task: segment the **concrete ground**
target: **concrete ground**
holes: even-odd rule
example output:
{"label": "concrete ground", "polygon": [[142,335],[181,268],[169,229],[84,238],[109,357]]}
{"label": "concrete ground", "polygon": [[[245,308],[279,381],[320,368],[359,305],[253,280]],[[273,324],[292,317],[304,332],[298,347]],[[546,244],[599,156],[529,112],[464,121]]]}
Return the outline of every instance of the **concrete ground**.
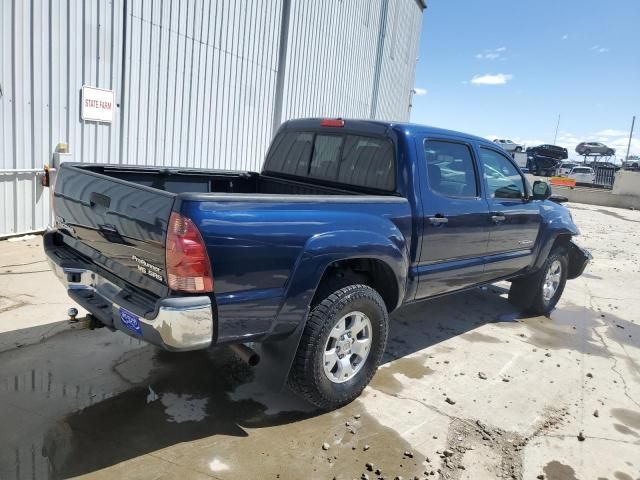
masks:
{"label": "concrete ground", "polygon": [[287,392],[272,393],[253,378],[253,372],[227,351],[167,354],[120,333],[69,327],[64,318],[70,301],[45,264],[38,239],[0,243],[0,430],[0,479],[88,477],[93,478],[343,479],[383,477],[477,479],[491,478],[640,479],[640,321],[637,314],[640,289],[640,212],[575,204],[569,205],[583,235],[578,242],[590,249],[596,259],[581,278],[569,282],[562,300],[550,318],[521,316],[506,301],[505,283],[407,307],[394,313],[388,350],[383,365],[360,399],[337,411],[320,414]]}

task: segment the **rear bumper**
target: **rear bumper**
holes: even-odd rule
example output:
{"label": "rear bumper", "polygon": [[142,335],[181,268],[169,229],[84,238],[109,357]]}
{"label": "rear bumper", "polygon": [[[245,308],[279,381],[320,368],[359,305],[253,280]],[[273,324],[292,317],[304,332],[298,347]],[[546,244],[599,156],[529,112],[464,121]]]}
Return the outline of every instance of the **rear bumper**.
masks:
{"label": "rear bumper", "polygon": [[[107,278],[107,274],[94,264],[87,261],[63,245],[56,245],[55,239],[56,231],[48,231],[44,237],[45,250],[51,268],[66,288],[69,296],[103,323],[130,335],[171,351],[188,351],[208,348],[213,343],[214,333],[214,311],[210,298],[206,296],[172,297],[161,299],[154,299],[142,293],[122,287]],[[126,318],[131,318],[130,312],[139,320],[139,325],[132,327],[130,322],[126,324],[122,322],[123,310]]]}

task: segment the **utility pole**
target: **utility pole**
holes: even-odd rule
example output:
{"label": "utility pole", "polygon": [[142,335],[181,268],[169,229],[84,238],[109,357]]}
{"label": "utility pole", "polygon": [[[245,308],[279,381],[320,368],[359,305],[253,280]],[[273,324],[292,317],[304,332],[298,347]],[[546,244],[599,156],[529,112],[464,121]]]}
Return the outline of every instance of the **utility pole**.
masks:
{"label": "utility pole", "polygon": [[634,127],[635,121],[635,114],[632,119],[632,123],[630,132],[627,150],[625,158],[625,160],[629,161],[630,146],[633,134]]}
{"label": "utility pole", "polygon": [[560,120],[560,115],[559,113],[558,117],[556,129],[553,144],[555,145],[556,143],[558,132]]}

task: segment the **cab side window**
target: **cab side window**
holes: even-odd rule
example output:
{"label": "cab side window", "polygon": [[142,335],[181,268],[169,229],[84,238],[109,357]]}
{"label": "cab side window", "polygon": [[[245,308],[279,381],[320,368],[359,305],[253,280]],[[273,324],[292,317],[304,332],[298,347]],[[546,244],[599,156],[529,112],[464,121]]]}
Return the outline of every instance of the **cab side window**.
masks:
{"label": "cab side window", "polygon": [[511,161],[502,155],[492,150],[484,148],[480,148],[480,156],[483,172],[483,176],[489,198],[504,199],[520,199],[524,197],[526,192],[523,179],[516,167]]}
{"label": "cab side window", "polygon": [[429,140],[424,142],[425,155],[427,166],[427,174],[429,187],[433,192],[444,196],[468,198],[473,198],[478,196],[476,176],[472,154],[468,146],[464,144],[444,141]]}

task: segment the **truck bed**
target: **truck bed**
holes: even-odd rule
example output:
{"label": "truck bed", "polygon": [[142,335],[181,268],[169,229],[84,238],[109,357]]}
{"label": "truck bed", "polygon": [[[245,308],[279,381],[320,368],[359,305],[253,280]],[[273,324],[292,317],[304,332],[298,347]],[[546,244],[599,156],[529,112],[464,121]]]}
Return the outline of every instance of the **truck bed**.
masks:
{"label": "truck bed", "polygon": [[92,172],[175,194],[184,193],[226,193],[298,195],[358,195],[369,193],[364,189],[351,186],[348,190],[312,182],[306,182],[278,176],[272,176],[253,172],[167,168],[161,167],[130,167],[114,165],[102,165],[88,164],[75,166]]}

